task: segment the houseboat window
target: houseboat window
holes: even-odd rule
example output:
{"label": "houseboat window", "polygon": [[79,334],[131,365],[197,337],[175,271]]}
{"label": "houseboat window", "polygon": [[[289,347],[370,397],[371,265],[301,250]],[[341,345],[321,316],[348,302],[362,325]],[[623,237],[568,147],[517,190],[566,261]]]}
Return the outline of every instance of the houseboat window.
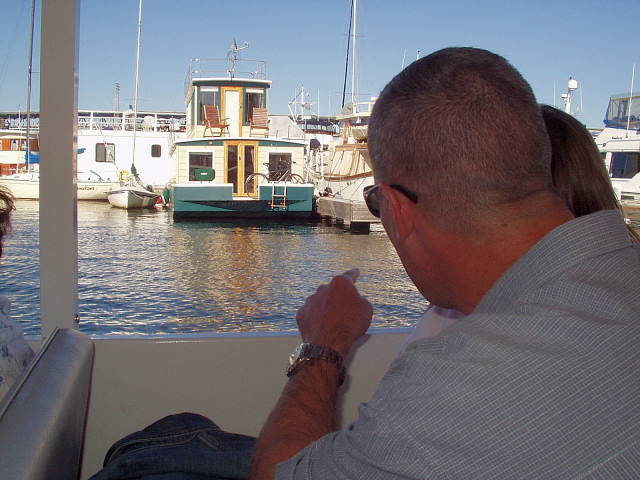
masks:
{"label": "houseboat window", "polygon": [[[201,87],[199,91],[199,100],[200,104],[198,109],[199,115],[202,115],[203,105],[213,105],[220,106],[220,100],[219,91],[218,87]],[[204,122],[203,118],[200,118],[200,123]]]}
{"label": "houseboat window", "polygon": [[213,168],[213,153],[207,153],[189,152],[189,181],[196,181],[195,173],[196,169],[205,168]]}
{"label": "houseboat window", "polygon": [[156,158],[161,157],[161,145],[157,144],[153,144],[151,147],[151,157]]}
{"label": "houseboat window", "polygon": [[[244,150],[244,178],[243,187],[249,176],[255,173],[255,164],[254,157],[255,149],[253,145],[245,145]],[[242,193],[247,193],[246,191]]]}
{"label": "houseboat window", "polygon": [[283,153],[269,152],[269,172],[268,176],[270,181],[276,181],[284,176],[287,172],[292,173],[292,153]]}
{"label": "houseboat window", "polygon": [[640,153],[636,152],[614,152],[612,155],[610,171],[612,178],[631,178],[639,172],[639,161]]}
{"label": "houseboat window", "polygon": [[108,162],[115,163],[115,144],[111,143],[96,143],[96,153],[95,157],[97,162]]}
{"label": "houseboat window", "polygon": [[227,177],[226,182],[233,184],[233,192],[234,194],[238,193],[238,183],[237,179],[238,171],[238,145],[228,145],[227,150],[227,167],[226,171]]}
{"label": "houseboat window", "polygon": [[244,106],[245,104],[244,114],[245,118],[243,119],[244,123],[248,124],[251,120],[254,108],[264,108],[265,105],[264,100],[264,89],[255,89],[247,88],[245,91]]}

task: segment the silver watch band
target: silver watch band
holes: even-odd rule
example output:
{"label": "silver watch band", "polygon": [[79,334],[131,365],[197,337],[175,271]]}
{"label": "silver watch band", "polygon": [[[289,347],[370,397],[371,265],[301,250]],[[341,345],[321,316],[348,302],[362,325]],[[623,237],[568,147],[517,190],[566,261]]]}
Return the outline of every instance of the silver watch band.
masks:
{"label": "silver watch band", "polygon": [[303,343],[296,349],[289,359],[286,373],[288,377],[293,376],[303,364],[310,360],[319,359],[324,360],[336,366],[339,372],[339,385],[343,384],[346,374],[346,369],[343,363],[343,358],[338,352],[331,348],[326,346],[318,345],[311,343]]}

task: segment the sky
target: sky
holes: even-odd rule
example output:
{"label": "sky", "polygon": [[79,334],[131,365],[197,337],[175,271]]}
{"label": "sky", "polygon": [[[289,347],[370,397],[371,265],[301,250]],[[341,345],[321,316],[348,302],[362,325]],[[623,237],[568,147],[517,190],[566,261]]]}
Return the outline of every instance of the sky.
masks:
{"label": "sky", "polygon": [[[640,0],[358,0],[356,20],[356,91],[361,102],[376,96],[393,76],[418,57],[448,46],[470,46],[488,49],[507,58],[530,83],[539,102],[564,107],[560,94],[566,92],[570,76],[578,81],[579,89],[574,93],[571,110],[587,127],[601,127],[610,95],[631,91],[634,63],[640,72],[640,44],[636,30],[640,15]],[[267,77],[273,82],[269,94],[269,112],[288,114],[288,105],[303,85],[313,114],[334,115],[341,109],[351,0],[143,0],[139,85],[139,110],[185,111],[183,83],[191,58],[226,58],[235,37],[239,47],[248,41],[250,47],[237,53],[240,59],[265,60]],[[120,108],[134,103],[138,0],[80,0],[79,109],[114,109],[116,83],[120,83]],[[31,0],[0,0],[0,112],[26,110]],[[31,109],[38,110],[40,0],[37,1]],[[640,78],[634,80],[634,90],[640,88]],[[350,93],[351,78],[346,87]]]}

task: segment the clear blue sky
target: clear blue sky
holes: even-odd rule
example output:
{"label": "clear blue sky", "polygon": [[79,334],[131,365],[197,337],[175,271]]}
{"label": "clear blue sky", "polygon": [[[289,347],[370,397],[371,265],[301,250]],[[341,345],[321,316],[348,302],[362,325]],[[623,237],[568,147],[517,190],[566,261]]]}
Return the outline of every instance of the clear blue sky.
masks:
{"label": "clear blue sky", "polygon": [[[488,49],[506,57],[531,84],[539,102],[554,104],[560,106],[570,76],[581,84],[574,97],[572,112],[582,109],[581,121],[591,127],[600,127],[610,94],[630,91],[633,63],[639,71],[634,88],[640,90],[640,50],[637,27],[640,20],[640,0],[395,0],[358,0],[357,26],[358,92],[364,97],[377,95],[387,82],[420,51],[422,56],[446,46],[474,46]],[[191,58],[225,58],[235,37],[239,45],[250,42],[250,48],[240,52],[240,58],[266,60],[268,78],[273,81],[270,93],[270,112],[288,113],[287,104],[303,84],[311,102],[319,102],[320,115],[335,114],[340,106],[351,0],[235,0],[143,0],[139,110],[184,111],[183,80]],[[79,105],[81,109],[113,109],[116,82],[120,83],[120,107],[133,103],[138,0],[81,0]],[[0,0],[0,111],[25,110],[30,8],[31,0]],[[38,109],[39,45],[34,50],[34,109]]]}

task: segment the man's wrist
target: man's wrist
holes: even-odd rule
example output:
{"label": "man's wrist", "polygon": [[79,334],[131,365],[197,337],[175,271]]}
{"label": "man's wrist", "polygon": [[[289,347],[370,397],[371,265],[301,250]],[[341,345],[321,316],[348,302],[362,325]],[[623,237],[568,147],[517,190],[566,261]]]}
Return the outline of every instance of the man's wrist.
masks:
{"label": "man's wrist", "polygon": [[342,355],[332,348],[307,342],[299,345],[290,357],[287,365],[286,372],[287,376],[291,377],[297,373],[301,367],[308,364],[319,360],[335,367],[338,374],[338,386],[342,385],[346,375],[346,368],[344,365]]}

